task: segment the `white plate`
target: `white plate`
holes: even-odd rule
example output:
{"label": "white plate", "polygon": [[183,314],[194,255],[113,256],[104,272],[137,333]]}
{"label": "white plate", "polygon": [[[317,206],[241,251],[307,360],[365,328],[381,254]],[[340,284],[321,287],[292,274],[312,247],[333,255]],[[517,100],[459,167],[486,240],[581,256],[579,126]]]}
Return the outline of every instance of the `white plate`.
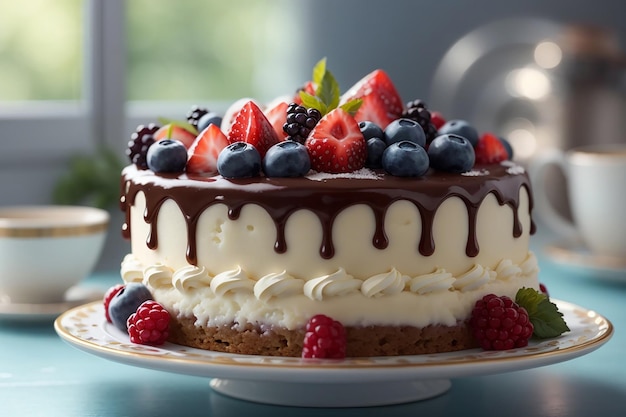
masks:
{"label": "white plate", "polygon": [[104,294],[103,290],[77,286],[69,289],[66,295],[65,300],[51,303],[12,303],[0,293],[0,321],[31,322],[43,322],[47,321],[51,322],[61,314],[70,309],[95,300],[101,300]]}
{"label": "white plate", "polygon": [[559,307],[571,331],[557,338],[531,342],[528,347],[506,351],[485,351],[478,349],[447,353],[407,356],[362,358],[350,358],[343,360],[322,360],[230,354],[196,349],[169,343],[156,347],[129,343],[128,336],[105,321],[102,303],[92,303],[67,311],[55,321],[55,328],[60,337],[79,349],[110,360],[151,369],[212,378],[211,385],[217,391],[230,396],[251,401],[285,405],[346,407],[396,404],[428,398],[444,393],[450,386],[450,378],[507,372],[542,366],[572,359],[593,351],[608,341],[613,333],[613,326],[608,320],[595,312],[565,302],[553,300]]}
{"label": "white plate", "polygon": [[626,283],[626,259],[608,256],[597,255],[590,252],[583,243],[574,241],[568,242],[561,242],[549,244],[545,248],[545,252],[548,258],[562,266],[576,269],[579,272],[597,278],[610,281]]}

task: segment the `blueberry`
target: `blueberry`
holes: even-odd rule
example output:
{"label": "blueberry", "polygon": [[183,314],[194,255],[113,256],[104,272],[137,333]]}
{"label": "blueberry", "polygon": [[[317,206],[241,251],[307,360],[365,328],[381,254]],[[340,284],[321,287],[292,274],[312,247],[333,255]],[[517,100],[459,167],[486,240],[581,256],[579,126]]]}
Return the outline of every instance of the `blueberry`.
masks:
{"label": "blueberry", "polygon": [[127,331],[127,320],[131,314],[135,313],[138,307],[144,302],[153,298],[147,287],[140,283],[129,283],[112,298],[109,304],[109,314],[114,325],[119,329],[125,332]]}
{"label": "blueberry", "polygon": [[359,128],[365,139],[367,141],[372,138],[376,137],[377,138],[384,138],[384,133],[382,128],[373,122],[369,121],[361,121],[359,124]]}
{"label": "blueberry", "polygon": [[384,169],[391,175],[405,177],[416,177],[423,176],[429,170],[429,162],[428,155],[425,149],[417,143],[409,141],[402,141],[391,144],[384,152],[382,158],[382,164]]}
{"label": "blueberry", "polygon": [[415,120],[404,118],[393,120],[384,130],[384,138],[387,146],[397,142],[406,141],[414,142],[422,147],[424,147],[426,143],[426,137],[423,129]]}
{"label": "blueberry", "polygon": [[383,139],[379,137],[371,137],[367,142],[367,158],[365,164],[366,167],[371,168],[382,168],[382,156],[387,146]]}
{"label": "blueberry", "polygon": [[278,143],[269,148],[263,160],[263,170],[268,177],[299,177],[303,176],[310,170],[311,164],[309,155],[307,149],[303,144],[290,140],[286,140]]}
{"label": "blueberry", "polygon": [[454,134],[465,138],[475,147],[479,140],[479,135],[477,130],[465,120],[450,120],[445,123],[438,131],[438,135],[450,134]]}
{"label": "blueberry", "polygon": [[261,158],[257,149],[251,144],[244,142],[236,142],[229,145],[220,152],[217,162],[217,168],[219,173],[226,178],[248,178],[258,176],[261,170]]}
{"label": "blueberry", "polygon": [[509,141],[504,138],[500,136],[499,135],[499,140],[501,141],[507,152],[508,158],[510,160],[512,160],[514,155],[513,149]]}
{"label": "blueberry", "polygon": [[430,161],[430,165],[433,169],[455,173],[461,173],[469,171],[474,166],[475,158],[475,154],[474,149],[469,140],[462,136],[451,134],[445,134],[437,137],[431,142],[428,150],[428,154]]}
{"label": "blueberry", "polygon": [[218,114],[213,112],[210,112],[203,115],[198,121],[197,128],[198,132],[202,132],[207,127],[211,124],[217,125],[218,127],[221,126],[222,118]]}
{"label": "blueberry", "polygon": [[183,143],[177,140],[165,139],[156,142],[149,147],[148,149],[146,158],[149,169],[156,173],[176,173],[184,171],[187,161],[187,150],[183,144]]}

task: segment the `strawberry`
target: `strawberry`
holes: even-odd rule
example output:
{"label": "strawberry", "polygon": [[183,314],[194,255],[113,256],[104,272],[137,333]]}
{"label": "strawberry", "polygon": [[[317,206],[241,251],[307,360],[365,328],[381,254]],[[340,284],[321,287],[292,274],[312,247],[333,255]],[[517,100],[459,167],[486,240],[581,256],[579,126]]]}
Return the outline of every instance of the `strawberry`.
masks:
{"label": "strawberry", "polygon": [[211,124],[201,132],[192,144],[188,151],[188,158],[186,172],[193,174],[208,174],[217,172],[217,159],[221,150],[230,144],[227,138],[217,125]]}
{"label": "strawberry", "polygon": [[284,101],[280,101],[267,108],[264,112],[268,120],[272,125],[274,129],[278,136],[279,140],[284,140],[288,135],[283,129],[283,124],[286,122],[287,114],[288,103]]}
{"label": "strawberry", "polygon": [[311,132],[305,143],[311,158],[311,167],[318,172],[338,173],[351,172],[363,168],[367,154],[367,145],[356,120],[344,110],[338,108],[333,110],[321,119]]}
{"label": "strawberry", "polygon": [[188,149],[196,138],[196,134],[186,129],[186,128],[175,123],[168,123],[163,126],[155,132],[153,136],[155,141],[158,141],[166,139],[173,139],[182,142],[184,146]]}
{"label": "strawberry", "polygon": [[443,116],[440,112],[436,111],[431,111],[431,122],[437,130],[441,128],[446,122],[445,118]]}
{"label": "strawberry", "polygon": [[312,81],[307,81],[302,87],[297,90],[292,101],[299,105],[302,105],[302,100],[299,94],[301,90],[311,95],[316,95],[316,87],[314,82]]}
{"label": "strawberry", "polygon": [[232,124],[227,135],[230,143],[241,142],[245,142],[254,146],[257,150],[262,158],[270,147],[279,142],[280,140],[275,130],[260,108],[252,101],[247,101],[242,107],[234,116]]}
{"label": "strawberry", "polygon": [[341,97],[341,104],[345,103],[351,100],[360,98],[364,101],[354,116],[357,122],[366,121],[370,121],[375,123],[383,129],[394,120],[401,117],[403,110],[403,104],[402,100],[389,76],[382,70],[378,69],[367,75],[359,81]]}
{"label": "strawberry", "polygon": [[479,139],[479,140],[475,147],[475,164],[491,164],[500,162],[508,159],[508,154],[505,147],[496,135],[489,133],[484,133]]}

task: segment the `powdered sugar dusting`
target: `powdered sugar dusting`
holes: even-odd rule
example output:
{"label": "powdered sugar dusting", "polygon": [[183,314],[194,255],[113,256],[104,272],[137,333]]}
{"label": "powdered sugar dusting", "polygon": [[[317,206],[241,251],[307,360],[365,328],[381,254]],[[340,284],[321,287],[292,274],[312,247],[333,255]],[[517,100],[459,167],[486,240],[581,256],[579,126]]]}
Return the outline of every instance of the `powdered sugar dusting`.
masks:
{"label": "powdered sugar dusting", "polygon": [[473,168],[472,170],[462,173],[461,175],[465,176],[474,177],[489,175],[489,171],[484,169],[479,170],[475,170]]}
{"label": "powdered sugar dusting", "polygon": [[508,160],[500,162],[502,163],[500,164],[508,169],[505,171],[509,174],[514,175],[520,175],[525,173],[526,172],[524,167],[513,162]]}
{"label": "powdered sugar dusting", "polygon": [[335,173],[337,174],[320,172],[310,171],[312,172],[305,177],[309,179],[316,181],[324,181],[330,179],[340,178],[355,179],[365,179],[374,180],[381,179],[382,176],[367,168],[363,168],[356,171],[345,173]]}

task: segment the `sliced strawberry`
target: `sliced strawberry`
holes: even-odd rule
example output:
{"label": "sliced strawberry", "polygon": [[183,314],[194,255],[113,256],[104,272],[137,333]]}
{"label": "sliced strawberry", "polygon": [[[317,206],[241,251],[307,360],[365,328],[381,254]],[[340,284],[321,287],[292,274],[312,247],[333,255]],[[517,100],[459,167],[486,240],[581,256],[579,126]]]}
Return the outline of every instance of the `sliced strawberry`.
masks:
{"label": "sliced strawberry", "polygon": [[258,106],[252,101],[247,101],[242,107],[234,116],[233,122],[227,135],[230,143],[241,142],[245,142],[255,146],[262,159],[269,148],[280,141],[272,125]]}
{"label": "sliced strawberry", "polygon": [[318,172],[339,173],[351,172],[363,168],[367,154],[367,145],[356,120],[348,113],[337,107],[321,119],[311,132],[305,143],[311,158],[311,167]]}
{"label": "sliced strawberry", "polygon": [[158,141],[166,139],[170,139],[177,140],[183,143],[188,150],[189,148],[196,138],[196,134],[191,132],[183,127],[176,124],[169,123],[163,126],[155,132],[154,137],[155,141]]}
{"label": "sliced strawberry", "polygon": [[484,133],[479,139],[479,140],[475,147],[475,164],[491,164],[500,162],[508,159],[508,154],[505,147],[496,135],[489,133]]}
{"label": "sliced strawberry", "polygon": [[264,112],[268,120],[272,125],[279,139],[280,140],[284,140],[288,135],[283,131],[283,126],[286,121],[287,113],[288,103],[284,101],[279,101],[266,109]]}
{"label": "sliced strawberry", "polygon": [[208,174],[217,173],[217,161],[219,154],[224,148],[230,144],[227,138],[218,126],[211,124],[199,134],[191,146],[188,151],[188,159],[186,171],[192,174]]}
{"label": "sliced strawberry", "polygon": [[397,118],[401,117],[403,110],[403,104],[402,100],[389,76],[382,70],[378,69],[367,75],[359,81],[341,97],[341,105],[353,99],[361,98],[363,102],[361,106],[355,115],[356,122],[367,121],[372,121],[384,129],[387,125]]}

